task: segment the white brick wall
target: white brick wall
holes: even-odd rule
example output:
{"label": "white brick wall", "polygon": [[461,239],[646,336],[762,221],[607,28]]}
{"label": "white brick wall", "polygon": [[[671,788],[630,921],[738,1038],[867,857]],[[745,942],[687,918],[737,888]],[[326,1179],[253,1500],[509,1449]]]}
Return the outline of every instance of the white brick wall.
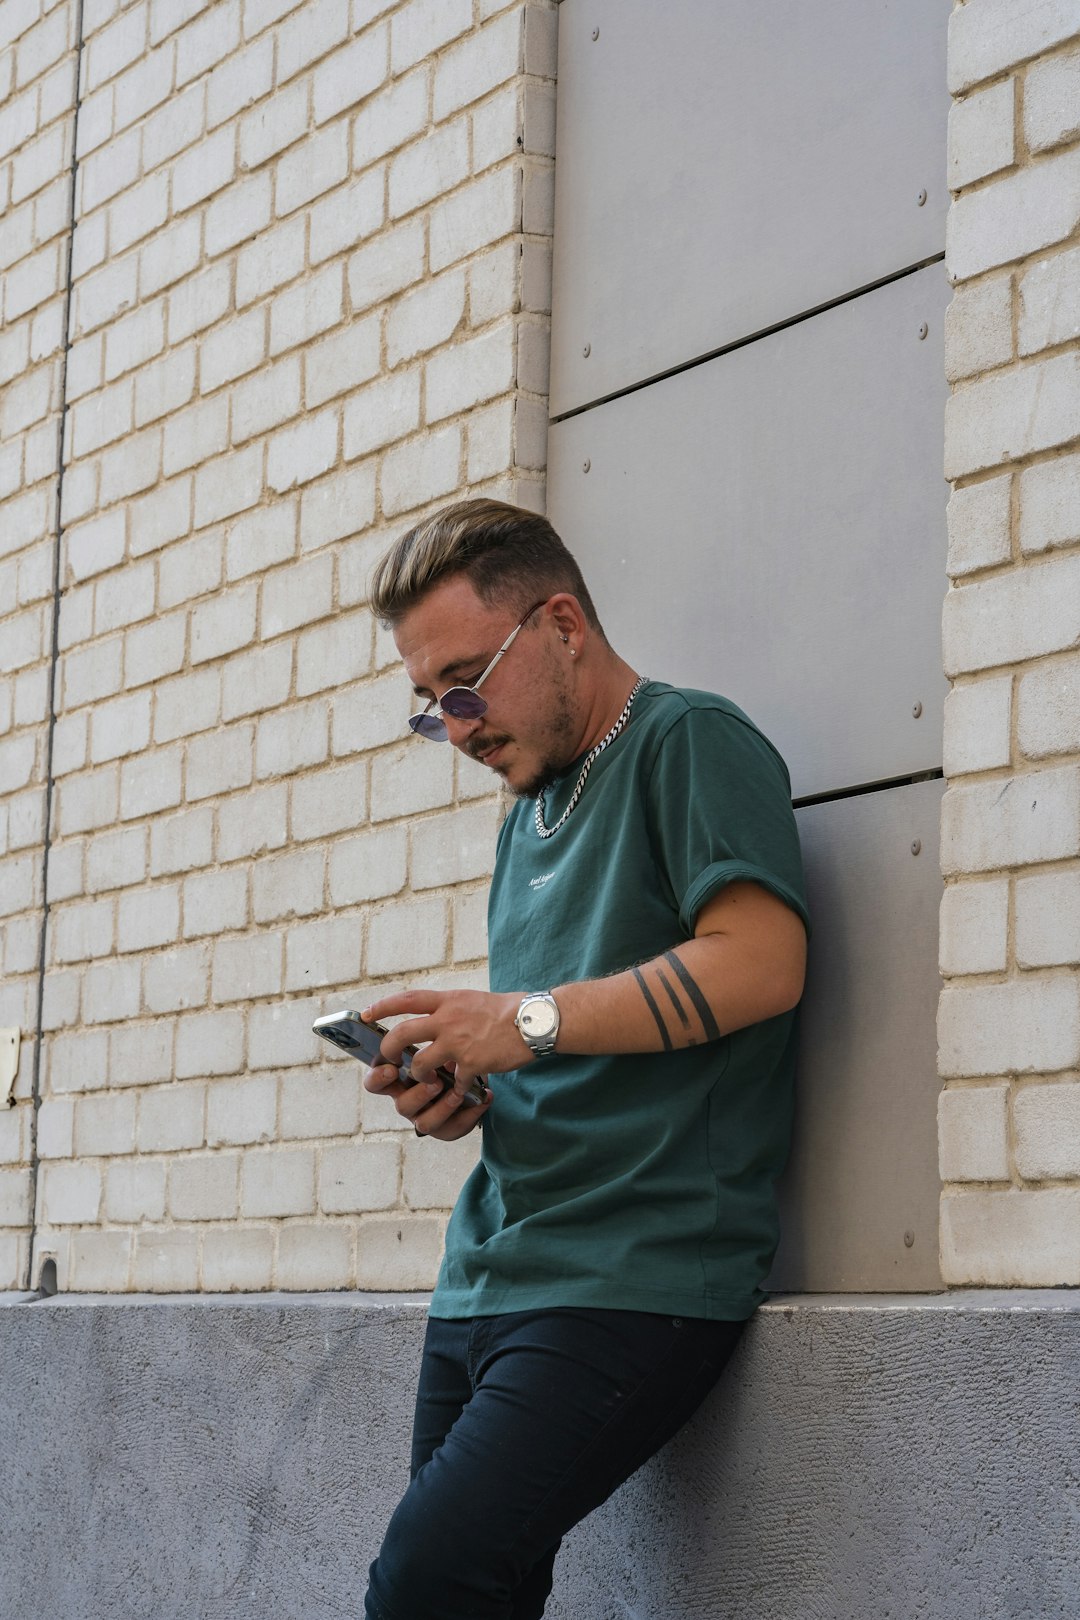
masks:
{"label": "white brick wall", "polygon": [[955,98],[950,122],[948,267],[955,291],[946,326],[947,370],[953,389],[947,413],[945,463],[954,487],[949,509],[949,589],[944,612],[944,667],[955,683],[946,704],[942,855],[947,884],[941,915],[940,1067],[946,1083],[939,1108],[943,1272],[947,1283],[1034,1286],[1078,1283],[1079,1191],[1080,1157],[1075,1075],[1080,1065],[1080,699],[1076,652],[1080,639],[1080,314],[1080,13],[1064,0],[970,0],[953,8],[948,73]]}
{"label": "white brick wall", "polygon": [[[70,335],[45,1026],[40,1124],[39,1252],[56,1252],[62,1286],[111,1289],[418,1287],[432,1283],[446,1213],[474,1149],[403,1161],[399,1120],[364,1104],[360,1068],[318,1048],[309,1023],[330,1005],[359,1004],[381,985],[434,980],[484,959],[484,891],[501,810],[490,778],[404,742],[410,695],[391,643],[371,622],[366,585],[381,550],[432,503],[477,490],[542,505],[556,8],[553,0],[228,1],[155,4],[85,6]],[[25,1065],[1,1143],[0,1289],[23,1285],[29,1254],[30,1077],[40,920],[53,546],[72,112],[49,74],[74,58],[75,0],[28,4],[0,32],[0,195],[0,899],[3,1020],[23,1023]],[[1037,118],[1047,141],[1061,92],[1047,79]],[[1051,291],[1029,284],[1031,323]]]}

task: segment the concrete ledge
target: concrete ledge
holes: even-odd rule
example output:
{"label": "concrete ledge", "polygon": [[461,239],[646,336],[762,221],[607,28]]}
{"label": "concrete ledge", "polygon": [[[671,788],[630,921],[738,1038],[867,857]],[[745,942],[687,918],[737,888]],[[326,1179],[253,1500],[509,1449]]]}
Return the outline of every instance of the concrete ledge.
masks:
{"label": "concrete ledge", "polygon": [[[758,1313],[725,1382],[688,1430],[566,1541],[548,1614],[554,1620],[965,1620],[1072,1620],[1080,1610],[1078,1443],[1080,1439],[1080,1290],[1031,1293],[963,1292],[929,1297],[777,1297]],[[425,1317],[424,1296],[55,1296],[0,1313],[0,1492],[5,1522],[0,1614],[40,1620],[318,1620],[359,1615],[367,1565],[403,1482],[413,1383]]]}

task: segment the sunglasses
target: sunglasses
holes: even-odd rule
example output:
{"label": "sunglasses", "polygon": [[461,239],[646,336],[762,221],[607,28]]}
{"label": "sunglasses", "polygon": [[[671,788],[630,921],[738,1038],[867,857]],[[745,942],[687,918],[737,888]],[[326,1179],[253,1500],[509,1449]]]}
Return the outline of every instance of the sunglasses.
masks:
{"label": "sunglasses", "polygon": [[446,741],[448,736],[443,714],[462,720],[476,720],[486,713],[489,706],[478,690],[508,650],[527,621],[547,599],[531,606],[509,635],[473,686],[456,686],[447,690],[439,700],[432,699],[423,710],[410,716],[408,723],[413,732],[427,740]]}

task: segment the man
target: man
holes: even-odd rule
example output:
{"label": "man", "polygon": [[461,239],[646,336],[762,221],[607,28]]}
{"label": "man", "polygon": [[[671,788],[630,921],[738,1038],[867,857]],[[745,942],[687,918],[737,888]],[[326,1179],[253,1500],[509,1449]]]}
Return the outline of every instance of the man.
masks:
{"label": "man", "polygon": [[[370,1573],[367,1620],[533,1620],[542,1614],[561,1537],[675,1433],[715,1383],[761,1293],[778,1237],[772,1185],[785,1160],[790,1128],[795,1012],[804,980],[807,919],[787,768],[741,710],[716,695],[676,689],[640,676],[609,646],[576,563],[545,519],[501,503],[477,499],[448,507],[403,536],[377,567],[371,605],[392,633],[422,707],[409,723],[426,743],[446,741],[488,766],[519,797],[500,832],[489,907],[490,992],[423,990],[380,998],[364,1016],[407,1014],[386,1040],[367,1087],[390,1096],[419,1134],[450,1141],[482,1128],[482,1155],[456,1205],[430,1314],[417,1400],[410,1482]],[[401,1086],[394,1065],[406,1043],[427,1043],[412,1068],[423,1084]],[[491,1079],[483,1105],[463,1099],[476,1078]],[[438,1063],[455,1068],[453,1090],[430,1078]]]}

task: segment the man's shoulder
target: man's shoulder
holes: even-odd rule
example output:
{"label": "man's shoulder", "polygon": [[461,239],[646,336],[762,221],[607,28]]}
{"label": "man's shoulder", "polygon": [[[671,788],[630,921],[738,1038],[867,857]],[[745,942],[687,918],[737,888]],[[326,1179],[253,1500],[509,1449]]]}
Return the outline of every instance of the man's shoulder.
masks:
{"label": "man's shoulder", "polygon": [[729,698],[715,692],[685,687],[678,687],[662,681],[651,680],[640,695],[645,701],[642,705],[643,711],[653,725],[665,729],[685,718],[700,715],[712,717],[759,729],[745,712]]}

